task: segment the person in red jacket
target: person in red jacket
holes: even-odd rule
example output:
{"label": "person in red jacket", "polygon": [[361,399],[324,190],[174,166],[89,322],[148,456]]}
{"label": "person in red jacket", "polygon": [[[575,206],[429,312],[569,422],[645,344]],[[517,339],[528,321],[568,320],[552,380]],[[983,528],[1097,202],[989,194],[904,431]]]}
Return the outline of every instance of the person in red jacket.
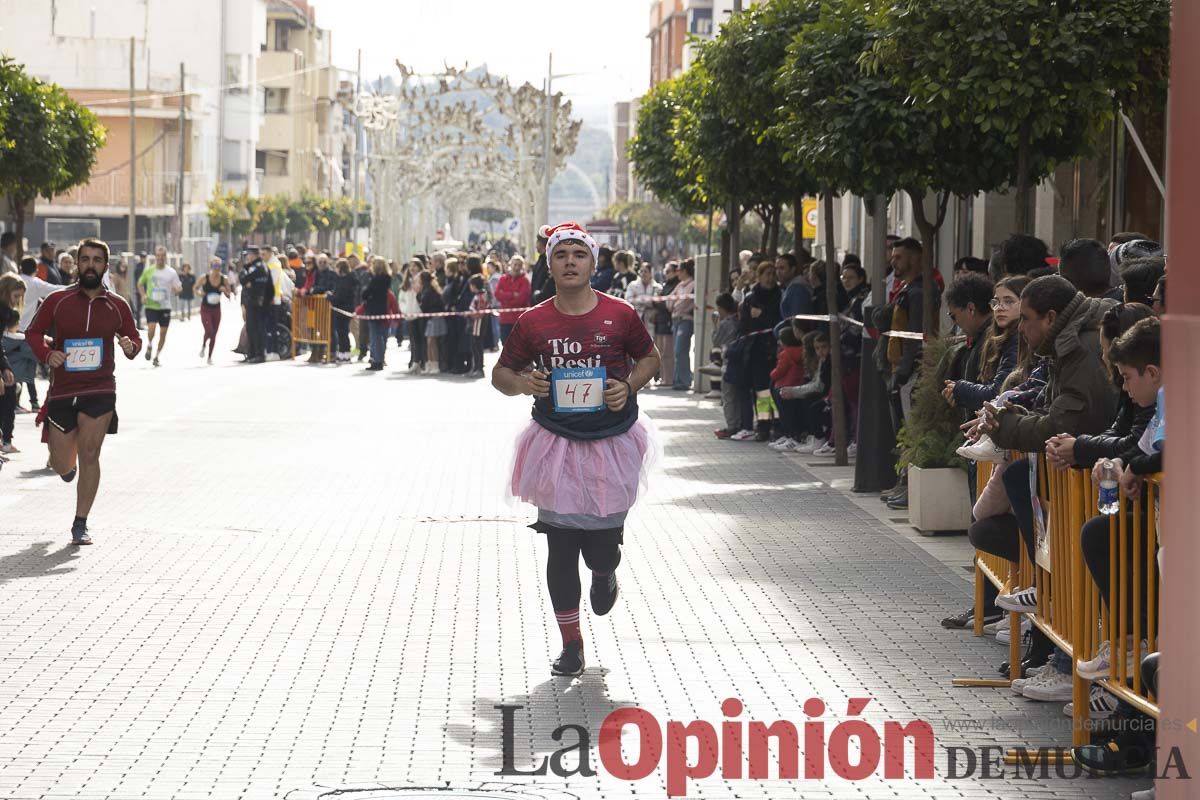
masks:
{"label": "person in red jacket", "polygon": [[780,330],[778,351],[775,368],[770,373],[772,394],[780,413],[780,436],[769,445],[772,449],[783,449],[790,443],[799,443],[803,438],[803,416],[801,406],[803,401],[786,397],[781,388],[803,386],[808,380],[808,371],[806,366],[807,352],[801,340],[791,326]]}
{"label": "person in red jacket", "polygon": [[531,283],[525,271],[525,260],[519,256],[514,256],[510,263],[508,272],[500,277],[494,292],[502,310],[500,317],[500,339],[503,344],[507,339],[522,312],[518,311],[503,311],[503,309],[520,309],[529,306],[531,298]]}
{"label": "person in red jacket", "polygon": [[79,243],[77,258],[79,282],[48,295],[26,330],[26,340],[38,360],[52,368],[50,391],[36,421],[46,423],[42,436],[49,446],[49,466],[68,483],[78,474],[76,513],[71,532],[74,545],[91,545],[86,519],[96,496],[100,475],[99,454],[106,435],[117,431],[114,340],[127,359],[134,359],[143,346],[129,306],[123,298],[104,289],[101,282],[108,267],[109,249],[105,242],[88,238]]}

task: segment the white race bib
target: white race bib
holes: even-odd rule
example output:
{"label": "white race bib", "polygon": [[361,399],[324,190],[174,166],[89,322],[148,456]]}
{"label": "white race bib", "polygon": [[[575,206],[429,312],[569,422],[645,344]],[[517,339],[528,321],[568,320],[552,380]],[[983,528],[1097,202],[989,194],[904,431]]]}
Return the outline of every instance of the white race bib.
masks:
{"label": "white race bib", "polygon": [[599,411],[605,407],[603,393],[605,389],[606,370],[603,366],[598,368],[562,368],[551,370],[551,393],[555,411],[565,413],[589,413]]}
{"label": "white race bib", "polygon": [[215,306],[219,305],[221,296],[219,292],[212,292],[206,294],[205,298],[205,302],[209,305]]}
{"label": "white race bib", "polygon": [[64,352],[67,358],[63,368],[69,372],[88,372],[98,370],[102,364],[104,348],[102,338],[80,338],[78,339],[67,339],[64,343]]}
{"label": "white race bib", "polygon": [[168,297],[166,288],[156,287],[152,289],[150,294],[151,300],[157,303],[166,303]]}

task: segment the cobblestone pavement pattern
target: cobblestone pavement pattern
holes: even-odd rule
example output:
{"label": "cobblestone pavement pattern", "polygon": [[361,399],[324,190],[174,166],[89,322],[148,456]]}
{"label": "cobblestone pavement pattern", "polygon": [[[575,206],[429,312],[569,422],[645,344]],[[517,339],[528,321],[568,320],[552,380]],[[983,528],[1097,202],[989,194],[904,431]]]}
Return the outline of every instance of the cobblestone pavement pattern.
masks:
{"label": "cobblestone pavement pattern", "polygon": [[[1006,650],[965,633],[941,630],[938,619],[970,602],[968,576],[941,563],[804,470],[802,460],[750,444],[717,442],[710,433],[719,413],[710,403],[652,391],[642,401],[663,432],[669,458],[628,526],[619,605],[608,618],[583,615],[590,667],[580,681],[549,678],[548,663],[559,642],[543,581],[544,542],[524,526],[533,515],[500,500],[512,433],[527,420],[527,400],[502,398],[484,382],[408,377],[395,349],[387,373],[285,363],[241,368],[226,354],[210,369],[196,359],[199,323],[173,323],[163,368],[123,360],[118,369],[121,433],[105,444],[102,492],[89,522],[97,545],[79,552],[67,545],[75,489],[40,469],[45,460],[28,415],[19,418],[19,455],[0,476],[0,798],[301,798],[314,786],[474,786],[501,779],[500,703],[516,704],[516,765],[525,770],[559,746],[550,735],[563,722],[584,725],[596,742],[602,720],[612,709],[636,704],[665,720],[722,722],[721,700],[738,696],[746,705],[742,720],[804,722],[803,700],[818,696],[827,703],[826,732],[846,716],[847,697],[875,698],[862,716],[881,730],[883,720],[928,719],[937,731],[939,776],[946,765],[941,747],[1062,743],[1070,740],[1059,705],[1033,704],[1000,689],[952,689],[952,676],[990,676]],[[708,798],[1119,798],[1140,785],[1132,781],[993,779],[845,782],[725,780],[718,776],[689,783],[689,796]],[[665,797],[664,770],[634,784],[606,776],[528,779],[547,797]],[[229,308],[220,350],[229,353],[236,309]]]}

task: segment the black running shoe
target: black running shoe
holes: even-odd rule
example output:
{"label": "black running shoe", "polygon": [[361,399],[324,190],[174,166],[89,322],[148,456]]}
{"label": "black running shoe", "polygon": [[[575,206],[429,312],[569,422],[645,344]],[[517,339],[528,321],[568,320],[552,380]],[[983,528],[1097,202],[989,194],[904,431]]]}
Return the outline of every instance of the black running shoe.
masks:
{"label": "black running shoe", "polygon": [[[974,608],[972,607],[956,615],[950,616],[941,620],[941,626],[950,629],[965,629],[974,625]],[[987,624],[1000,621],[1003,617],[999,611],[990,615],[984,615],[984,623]]]}
{"label": "black running shoe", "polygon": [[72,544],[79,546],[93,544],[93,543],[87,531],[86,523],[80,522],[73,523],[71,532],[72,538]]}
{"label": "black running shoe", "polygon": [[581,640],[567,642],[557,659],[553,662],[551,670],[554,676],[568,676],[572,677],[580,675],[584,670],[585,664],[583,644]]}
{"label": "black running shoe", "polygon": [[64,482],[69,483],[73,481],[76,476],[77,472],[77,467],[73,467],[71,470],[64,474],[60,475],[61,478]]}
{"label": "black running shoe", "polygon": [[593,575],[589,596],[592,609],[597,616],[604,616],[613,608],[619,593],[619,586],[615,572],[605,576],[599,576]]}
{"label": "black running shoe", "polygon": [[1154,754],[1153,742],[1142,735],[1125,734],[1111,735],[1099,743],[1075,747],[1071,750],[1074,762],[1091,775],[1101,776],[1134,775],[1143,773],[1153,764]]}

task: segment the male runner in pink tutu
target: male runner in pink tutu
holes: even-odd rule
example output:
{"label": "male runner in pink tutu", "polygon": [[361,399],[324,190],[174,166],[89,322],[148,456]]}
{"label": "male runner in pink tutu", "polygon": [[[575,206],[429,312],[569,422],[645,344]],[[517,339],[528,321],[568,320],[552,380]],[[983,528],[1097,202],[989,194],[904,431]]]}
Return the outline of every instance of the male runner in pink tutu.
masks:
{"label": "male runner in pink tutu", "polygon": [[558,294],[520,316],[506,342],[491,383],[505,395],[534,395],[532,421],[517,440],[510,489],[513,496],[538,507],[538,522],[530,527],[548,536],[547,583],[564,647],[552,666],[553,675],[577,676],[586,666],[579,617],[581,587],[578,562],[580,555],[592,573],[590,603],[597,616],[607,614],[618,597],[617,569],[625,519],[645,482],[645,474],[661,449],[649,418],[639,417],[635,393],[655,376],[661,358],[636,311],[625,301],[594,291],[589,284],[597,264],[598,243],[577,224],[567,223],[551,229],[546,251],[550,270]]}

